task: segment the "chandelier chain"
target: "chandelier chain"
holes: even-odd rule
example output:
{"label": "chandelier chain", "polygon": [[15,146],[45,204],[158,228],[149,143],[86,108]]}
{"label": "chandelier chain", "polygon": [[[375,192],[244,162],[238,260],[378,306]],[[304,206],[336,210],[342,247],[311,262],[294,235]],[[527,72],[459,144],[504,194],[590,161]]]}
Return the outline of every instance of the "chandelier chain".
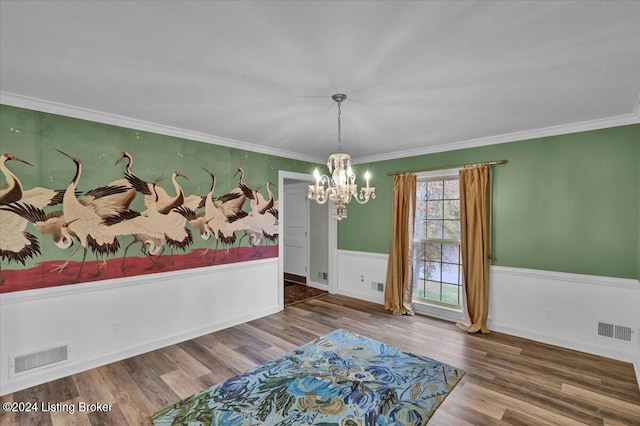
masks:
{"label": "chandelier chain", "polygon": [[338,152],[342,152],[341,147],[341,101],[339,101],[337,102],[338,106]]}

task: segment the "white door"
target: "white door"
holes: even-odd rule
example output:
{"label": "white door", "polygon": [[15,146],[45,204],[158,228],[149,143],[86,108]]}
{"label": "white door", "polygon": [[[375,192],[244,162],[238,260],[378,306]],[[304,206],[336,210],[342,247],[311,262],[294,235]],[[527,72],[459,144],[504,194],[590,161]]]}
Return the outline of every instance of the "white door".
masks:
{"label": "white door", "polygon": [[309,217],[307,194],[308,190],[308,183],[285,184],[284,191],[283,228],[284,264],[284,272],[287,273],[307,277],[308,265],[309,257],[308,253]]}

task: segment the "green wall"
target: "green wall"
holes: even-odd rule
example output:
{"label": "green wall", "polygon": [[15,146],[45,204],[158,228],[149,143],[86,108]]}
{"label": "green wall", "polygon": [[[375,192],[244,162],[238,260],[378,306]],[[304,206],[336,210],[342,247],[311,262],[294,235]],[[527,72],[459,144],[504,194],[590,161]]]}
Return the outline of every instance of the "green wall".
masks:
{"label": "green wall", "polygon": [[[122,178],[126,160],[114,167],[115,162],[122,151],[129,151],[134,157],[133,171],[136,175],[148,181],[164,176],[159,185],[165,188],[170,194],[174,193],[170,177],[175,169],[183,173],[190,179],[178,179],[186,195],[206,195],[211,185],[211,178],[201,167],[206,168],[216,174],[217,181],[214,196],[221,195],[238,186],[238,177],[233,177],[238,165],[245,170],[245,183],[252,188],[260,187],[260,191],[266,196],[265,185],[267,179],[277,184],[279,170],[309,173],[315,166],[311,163],[168,136],[72,118],[4,105],[0,105],[0,153],[8,152],[30,162],[34,167],[12,160],[6,165],[21,181],[25,190],[38,186],[54,189],[65,189],[75,174],[75,166],[72,161],[57,152],[56,148],[80,159],[83,169],[78,189],[84,192]],[[41,246],[42,255],[28,261],[26,267],[44,260],[66,259],[71,254],[54,246],[50,236],[40,235],[30,224],[26,230],[37,236]],[[205,242],[194,232],[194,244],[189,249],[209,246],[209,242]],[[23,265],[4,261],[2,269],[21,269]],[[139,211],[145,210],[141,196],[130,207]],[[49,211],[63,208],[59,205],[45,208]],[[279,188],[272,187],[276,199]],[[120,256],[126,244],[121,244]],[[0,184],[4,184],[4,178],[0,176]],[[20,129],[13,133],[10,128]],[[248,200],[244,210],[249,209]]]}
{"label": "green wall", "polygon": [[[390,240],[391,195],[392,179],[386,172],[452,166],[499,159],[508,160],[507,164],[493,167],[494,261],[495,265],[640,279],[640,124],[593,131],[570,134],[358,165],[354,167],[361,185],[364,171],[370,170],[378,198],[363,206],[352,203],[348,206],[349,217],[339,223],[338,244],[340,249],[388,254]],[[79,188],[84,191],[123,177],[123,164],[113,167],[121,150],[130,151],[135,157],[134,173],[149,180],[162,175],[166,178],[160,184],[171,192],[170,176],[174,169],[185,173],[191,179],[180,181],[186,194],[206,195],[211,179],[200,167],[205,167],[218,175],[216,196],[238,186],[233,174],[238,165],[246,170],[246,182],[250,187],[264,186],[266,180],[277,181],[278,169],[308,173],[315,167],[310,163],[151,133],[124,128],[12,107],[0,104],[0,152],[9,152],[31,162],[35,168],[13,161],[9,166],[27,188],[38,186],[65,188],[75,173],[74,165],[53,148],[65,151],[83,160],[83,173]],[[40,237],[43,256],[31,262],[61,258],[68,255],[54,246],[50,238]],[[193,249],[207,244],[195,237]],[[9,128],[18,128],[20,133],[12,133]]]}
{"label": "green wall", "polygon": [[392,179],[386,172],[453,166],[500,159],[507,160],[507,164],[494,167],[493,178],[493,246],[494,265],[626,278],[640,278],[640,124],[613,128],[549,137],[359,165],[354,168],[359,177],[368,169],[373,174],[372,183],[376,188],[377,198],[366,205],[349,205],[349,218],[339,224],[339,249],[381,253],[389,253]]}

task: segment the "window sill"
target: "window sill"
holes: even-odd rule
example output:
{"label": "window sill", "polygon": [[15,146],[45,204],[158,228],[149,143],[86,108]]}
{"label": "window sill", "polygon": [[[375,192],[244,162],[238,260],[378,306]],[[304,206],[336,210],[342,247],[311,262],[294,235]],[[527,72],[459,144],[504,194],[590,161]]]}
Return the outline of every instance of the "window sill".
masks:
{"label": "window sill", "polygon": [[419,314],[425,315],[452,322],[457,322],[461,319],[462,313],[462,308],[455,308],[445,307],[440,305],[430,304],[425,302],[419,301],[414,301],[413,304],[415,312]]}

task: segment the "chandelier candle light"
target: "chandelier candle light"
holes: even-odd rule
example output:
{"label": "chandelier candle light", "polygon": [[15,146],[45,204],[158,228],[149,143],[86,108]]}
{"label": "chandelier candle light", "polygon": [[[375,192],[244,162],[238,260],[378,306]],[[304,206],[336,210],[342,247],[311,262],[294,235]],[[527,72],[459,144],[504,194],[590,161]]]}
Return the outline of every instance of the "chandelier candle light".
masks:
{"label": "chandelier candle light", "polygon": [[328,158],[327,166],[331,175],[330,179],[327,175],[321,175],[316,167],[314,173],[315,183],[309,186],[308,198],[315,200],[319,204],[323,204],[330,200],[334,203],[332,214],[333,218],[339,220],[347,218],[347,205],[353,198],[360,204],[364,204],[368,202],[370,198],[375,200],[375,188],[369,186],[370,173],[367,170],[365,177],[366,186],[360,189],[359,195],[355,181],[356,177],[351,166],[351,159],[349,155],[341,152],[341,104],[348,96],[344,94],[335,94],[331,97],[338,105],[338,153],[334,153]]}

